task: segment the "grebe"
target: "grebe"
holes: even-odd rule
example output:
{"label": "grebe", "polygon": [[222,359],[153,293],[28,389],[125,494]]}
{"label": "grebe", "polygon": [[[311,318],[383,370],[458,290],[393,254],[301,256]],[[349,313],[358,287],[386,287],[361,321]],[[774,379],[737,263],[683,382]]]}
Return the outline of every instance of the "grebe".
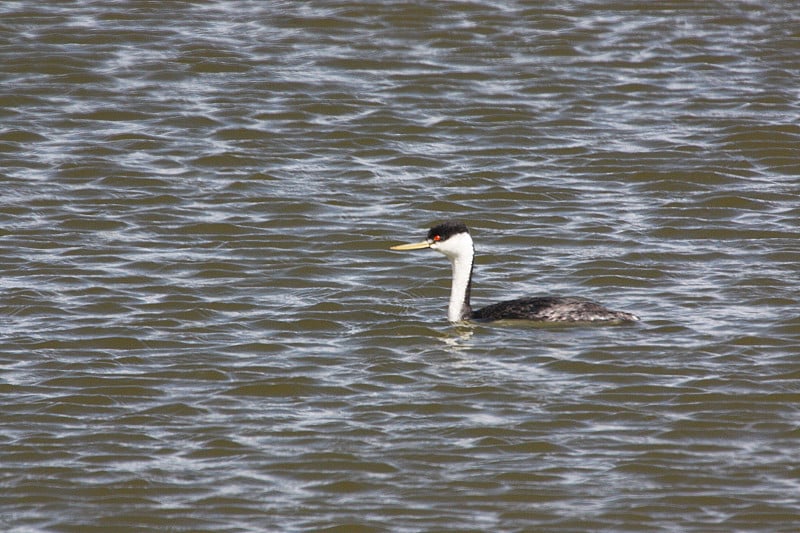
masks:
{"label": "grebe", "polygon": [[462,222],[450,221],[434,226],[429,230],[426,240],[414,243],[391,246],[390,250],[412,250],[429,248],[444,254],[452,263],[452,282],[448,313],[448,320],[453,323],[467,320],[484,321],[509,320],[527,320],[545,322],[594,322],[615,323],[636,321],[640,318],[630,313],[611,310],[595,302],[572,297],[533,297],[501,302],[473,311],[470,305],[470,296],[474,258],[474,245],[467,226]]}

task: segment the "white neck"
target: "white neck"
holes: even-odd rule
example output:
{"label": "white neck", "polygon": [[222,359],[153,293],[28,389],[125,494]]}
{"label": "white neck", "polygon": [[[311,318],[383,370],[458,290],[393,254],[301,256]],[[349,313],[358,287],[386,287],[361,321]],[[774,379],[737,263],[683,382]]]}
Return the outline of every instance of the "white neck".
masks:
{"label": "white neck", "polygon": [[472,255],[466,261],[459,258],[451,259],[452,267],[452,278],[451,291],[448,310],[448,320],[451,322],[458,322],[466,318],[471,310],[469,305],[468,296],[472,267]]}
{"label": "white neck", "polygon": [[468,317],[471,311],[469,298],[474,252],[472,239],[468,233],[455,235],[443,242],[434,244],[432,248],[446,255],[451,262],[452,268],[452,278],[451,291],[448,310],[448,321],[453,322],[459,322]]}

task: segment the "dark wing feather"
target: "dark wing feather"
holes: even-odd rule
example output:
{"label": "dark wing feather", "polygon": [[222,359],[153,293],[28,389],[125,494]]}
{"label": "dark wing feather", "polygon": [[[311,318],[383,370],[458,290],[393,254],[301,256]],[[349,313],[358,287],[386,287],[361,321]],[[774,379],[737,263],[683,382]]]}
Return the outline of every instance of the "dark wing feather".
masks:
{"label": "dark wing feather", "polygon": [[639,318],[629,313],[611,310],[595,302],[576,298],[554,297],[533,297],[501,302],[487,306],[472,313],[471,318],[480,321],[509,320],[527,320],[555,322],[613,321],[635,321]]}

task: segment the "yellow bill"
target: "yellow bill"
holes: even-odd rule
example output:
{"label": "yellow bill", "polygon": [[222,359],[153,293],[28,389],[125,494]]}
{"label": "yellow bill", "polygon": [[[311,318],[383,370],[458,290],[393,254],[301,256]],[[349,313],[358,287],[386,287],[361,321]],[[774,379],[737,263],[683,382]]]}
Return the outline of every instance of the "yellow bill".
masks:
{"label": "yellow bill", "polygon": [[427,241],[423,241],[415,243],[403,244],[392,246],[389,248],[392,250],[413,250],[420,249],[429,248],[431,243]]}

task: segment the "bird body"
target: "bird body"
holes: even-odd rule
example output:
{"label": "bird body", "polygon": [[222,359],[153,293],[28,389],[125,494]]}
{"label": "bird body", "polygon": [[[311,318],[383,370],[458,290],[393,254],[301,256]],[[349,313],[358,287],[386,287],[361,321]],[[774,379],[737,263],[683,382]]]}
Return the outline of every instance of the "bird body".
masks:
{"label": "bird body", "polygon": [[452,322],[460,322],[466,320],[485,321],[508,320],[527,320],[543,322],[601,322],[610,323],[627,322],[639,320],[637,316],[627,312],[611,310],[595,302],[571,297],[535,297],[504,301],[473,311],[470,304],[471,283],[474,266],[474,245],[467,226],[461,222],[451,221],[430,228],[426,240],[416,243],[397,245],[389,248],[395,250],[411,250],[429,248],[444,254],[450,261],[452,266],[452,278],[451,291],[448,309],[448,319]]}

